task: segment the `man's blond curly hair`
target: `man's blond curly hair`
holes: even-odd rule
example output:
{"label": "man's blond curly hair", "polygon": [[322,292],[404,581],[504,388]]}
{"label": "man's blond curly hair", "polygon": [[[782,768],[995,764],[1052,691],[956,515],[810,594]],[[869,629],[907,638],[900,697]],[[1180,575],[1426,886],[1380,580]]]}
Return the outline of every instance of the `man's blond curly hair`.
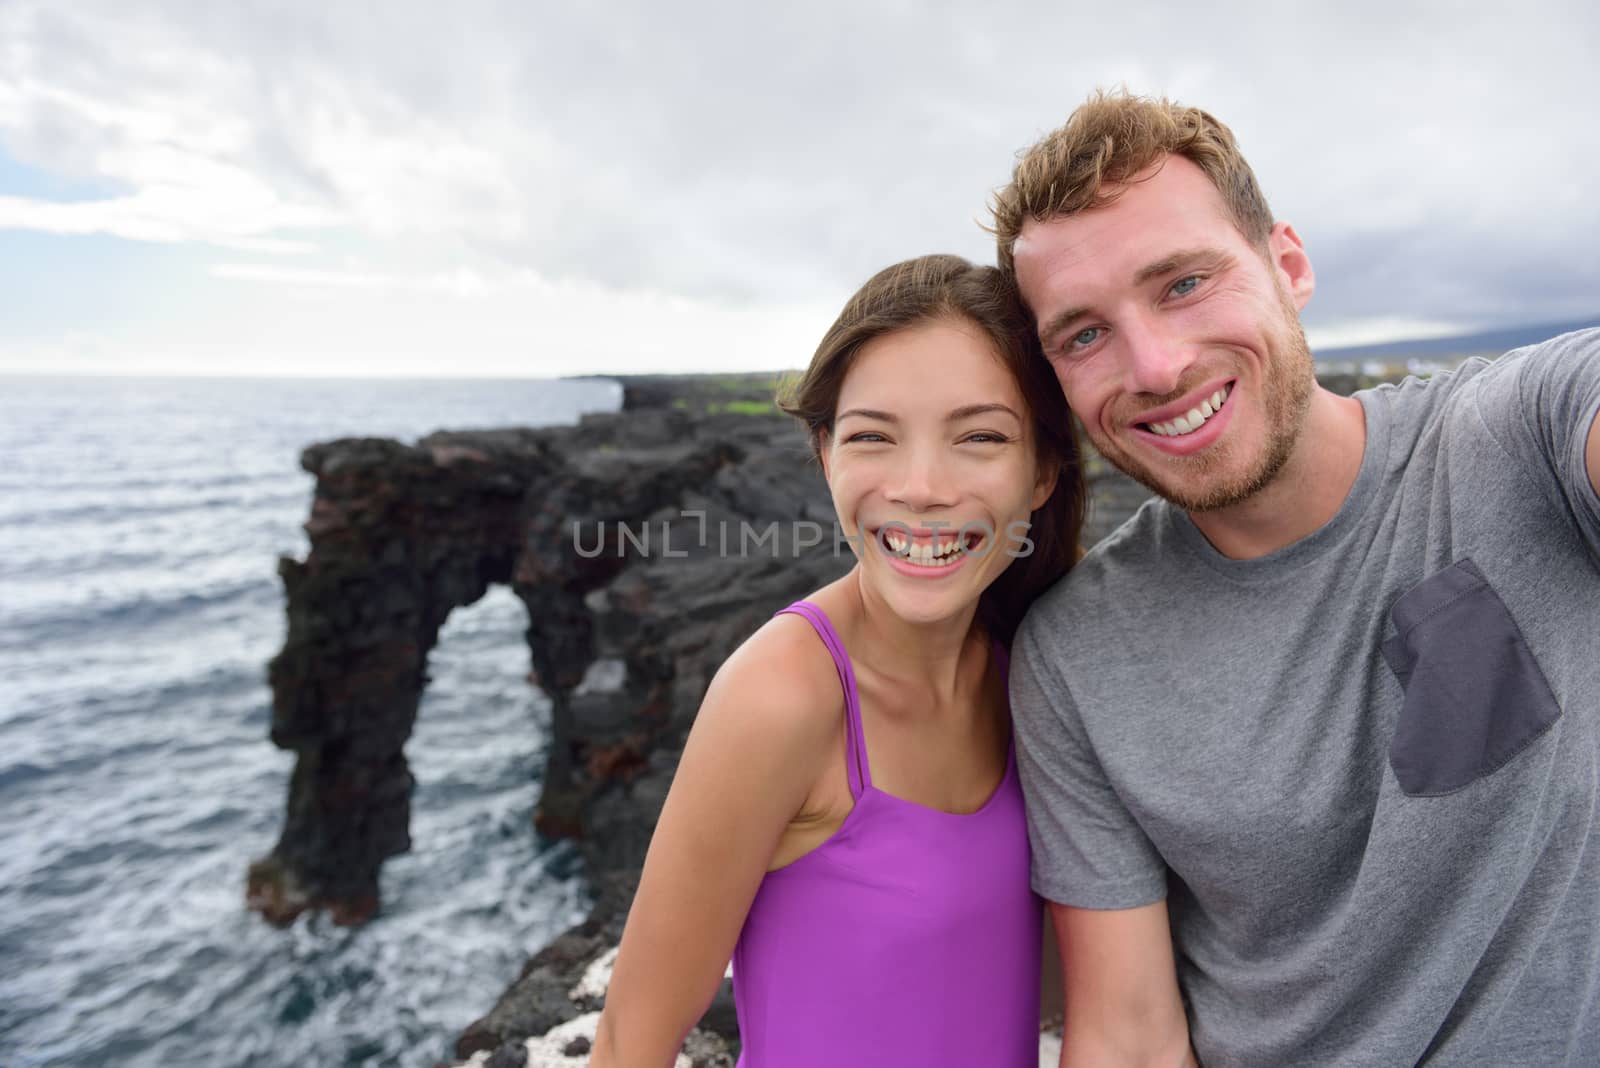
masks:
{"label": "man's blond curly hair", "polygon": [[1009,273],[1014,271],[1013,248],[1022,229],[1029,220],[1042,222],[1105,205],[1115,200],[1127,182],[1168,156],[1182,156],[1197,165],[1216,187],[1235,226],[1252,245],[1264,252],[1274,219],[1252,171],[1241,154],[1231,130],[1206,112],[1167,100],[1099,90],[1070,116],[1068,122],[1020,154],[1009,184],[995,193],[990,206],[999,267]]}

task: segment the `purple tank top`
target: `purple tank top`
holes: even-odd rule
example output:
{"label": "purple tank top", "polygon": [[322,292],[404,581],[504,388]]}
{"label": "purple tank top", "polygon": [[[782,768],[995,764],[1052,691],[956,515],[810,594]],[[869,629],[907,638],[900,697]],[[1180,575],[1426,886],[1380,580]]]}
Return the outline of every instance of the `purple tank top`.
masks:
{"label": "purple tank top", "polygon": [[[733,984],[743,1049],[739,1068],[1037,1068],[1039,1046],[1039,992],[1042,904],[1030,889],[1030,851],[1013,749],[1001,784],[980,810],[967,815],[950,814],[884,793],[871,784],[853,668],[842,643],[821,609],[803,600],[783,610],[807,618],[831,652],[841,678],[847,711],[847,769],[854,806],[840,828],[821,847],[764,877],[745,922],[733,957]],[[994,647],[1004,673],[1004,651]]]}

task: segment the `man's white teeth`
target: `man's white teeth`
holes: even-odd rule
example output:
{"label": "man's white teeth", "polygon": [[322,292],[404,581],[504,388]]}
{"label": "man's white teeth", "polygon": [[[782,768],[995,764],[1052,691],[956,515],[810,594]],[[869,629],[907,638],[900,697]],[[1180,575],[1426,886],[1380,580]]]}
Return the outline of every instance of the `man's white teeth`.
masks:
{"label": "man's white teeth", "polygon": [[1177,436],[1190,433],[1199,428],[1220,408],[1231,392],[1231,386],[1224,386],[1185,413],[1165,422],[1146,424],[1151,431],[1162,436]]}
{"label": "man's white teeth", "polygon": [[897,531],[885,531],[884,540],[890,550],[902,556],[907,562],[922,566],[941,566],[947,564],[963,551],[960,538],[943,544],[937,552],[932,543],[917,543]]}

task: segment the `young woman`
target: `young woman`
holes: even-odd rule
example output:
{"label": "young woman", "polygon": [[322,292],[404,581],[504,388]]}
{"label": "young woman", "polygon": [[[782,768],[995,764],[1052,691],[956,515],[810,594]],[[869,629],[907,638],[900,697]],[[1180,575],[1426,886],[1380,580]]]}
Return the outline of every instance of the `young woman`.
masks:
{"label": "young woman", "polygon": [[929,256],[879,272],[849,302],[782,405],[805,422],[857,563],[847,575],[779,613],[736,651],[708,687],[654,835],[622,941],[592,1056],[593,1068],[661,1068],[670,1064],[732,961],[745,1068],[975,1068],[1034,1068],[1038,1055],[1041,902],[1030,892],[1028,840],[1010,736],[1004,650],[1029,603],[1074,561],[1084,502],[1076,442],[1058,385],[1037,349],[1030,322],[1003,275],[952,256]]}

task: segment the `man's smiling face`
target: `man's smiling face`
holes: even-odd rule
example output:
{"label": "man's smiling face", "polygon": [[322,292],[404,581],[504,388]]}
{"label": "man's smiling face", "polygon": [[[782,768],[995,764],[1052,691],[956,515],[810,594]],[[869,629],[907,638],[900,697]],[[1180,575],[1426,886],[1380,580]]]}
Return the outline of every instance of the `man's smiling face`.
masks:
{"label": "man's smiling face", "polygon": [[1310,266],[1292,229],[1281,223],[1272,229],[1265,257],[1238,232],[1214,186],[1200,169],[1182,157],[1170,157],[1122,187],[1111,204],[1044,222],[1028,221],[1013,247],[1018,286],[1037,320],[1045,350],[1067,399],[1097,449],[1114,465],[1187,511],[1212,511],[1245,501],[1272,481],[1294,450],[1315,382],[1310,355],[1297,317],[1315,285]]}

